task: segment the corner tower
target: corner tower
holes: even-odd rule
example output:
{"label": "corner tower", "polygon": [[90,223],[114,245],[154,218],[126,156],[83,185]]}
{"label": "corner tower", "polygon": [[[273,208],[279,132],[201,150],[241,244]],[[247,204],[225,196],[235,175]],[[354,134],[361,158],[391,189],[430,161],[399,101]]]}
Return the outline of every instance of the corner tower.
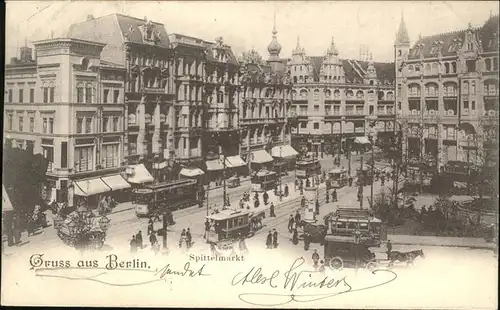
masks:
{"label": "corner tower", "polygon": [[410,41],[408,33],[404,19],[403,12],[401,15],[401,19],[398,32],[397,32],[395,41],[394,45],[395,59],[396,77],[402,77],[402,67],[404,63],[407,58],[410,47]]}

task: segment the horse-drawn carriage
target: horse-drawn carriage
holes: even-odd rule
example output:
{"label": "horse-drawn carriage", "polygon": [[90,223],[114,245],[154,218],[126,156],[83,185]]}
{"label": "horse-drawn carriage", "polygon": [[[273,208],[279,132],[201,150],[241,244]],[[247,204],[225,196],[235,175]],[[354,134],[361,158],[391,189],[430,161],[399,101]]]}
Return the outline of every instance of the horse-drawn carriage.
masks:
{"label": "horse-drawn carriage", "polygon": [[67,245],[82,250],[97,250],[103,247],[106,236],[106,232],[109,226],[110,220],[105,216],[100,216],[96,217],[91,211],[84,211],[79,208],[81,210],[70,213],[66,216],[60,215],[59,213],[54,222],[54,227],[57,231],[58,237]]}

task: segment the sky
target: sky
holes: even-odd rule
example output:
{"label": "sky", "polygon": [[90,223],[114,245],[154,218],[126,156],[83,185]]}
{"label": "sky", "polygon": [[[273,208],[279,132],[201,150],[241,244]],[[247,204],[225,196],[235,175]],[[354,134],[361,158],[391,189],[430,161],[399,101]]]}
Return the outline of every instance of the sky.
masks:
{"label": "sky", "polygon": [[473,26],[480,26],[489,18],[490,14],[497,15],[499,11],[499,4],[495,1],[404,1],[358,1],[354,2],[332,1],[247,1],[243,2],[233,1],[171,1],[167,2],[105,1],[6,1],[6,58],[18,56],[17,47],[25,45],[25,39],[29,47],[33,41],[50,38],[52,32],[54,37],[62,37],[66,35],[71,24],[85,20],[90,13],[95,17],[116,13],[142,18],[146,17],[150,20],[164,24],[168,33],[179,33],[212,41],[219,36],[223,37],[225,43],[231,46],[237,55],[254,47],[266,60],[268,56],[267,46],[271,40],[274,14],[276,14],[276,25],[278,40],[282,47],[280,57],[289,58],[299,36],[301,45],[309,56],[320,56],[324,55],[333,37],[341,57],[359,59],[360,45],[366,45],[376,61],[392,61],[394,39],[403,13],[411,41],[414,42],[420,34],[424,36],[466,28],[470,22]]}

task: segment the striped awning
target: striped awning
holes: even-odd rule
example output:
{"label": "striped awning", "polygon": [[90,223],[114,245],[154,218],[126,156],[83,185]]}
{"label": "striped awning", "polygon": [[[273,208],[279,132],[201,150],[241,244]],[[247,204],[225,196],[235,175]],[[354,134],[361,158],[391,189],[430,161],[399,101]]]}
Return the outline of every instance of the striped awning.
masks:
{"label": "striped awning", "polygon": [[104,183],[101,178],[97,177],[97,178],[90,179],[77,181],[74,182],[74,194],[78,196],[83,196],[85,197],[111,191],[111,187]]}
{"label": "striped awning", "polygon": [[257,150],[259,151],[252,152],[251,162],[259,164],[271,162],[273,161],[273,159],[269,153],[268,153],[264,150]]}
{"label": "striped awning", "polygon": [[230,156],[226,157],[227,164],[231,167],[233,167],[233,168],[245,166],[246,164],[242,159],[240,156],[236,155],[234,156]]}
{"label": "striped awning", "polygon": [[129,183],[120,175],[113,175],[109,176],[101,177],[102,181],[113,190],[113,191],[118,190],[126,189],[131,187]]}

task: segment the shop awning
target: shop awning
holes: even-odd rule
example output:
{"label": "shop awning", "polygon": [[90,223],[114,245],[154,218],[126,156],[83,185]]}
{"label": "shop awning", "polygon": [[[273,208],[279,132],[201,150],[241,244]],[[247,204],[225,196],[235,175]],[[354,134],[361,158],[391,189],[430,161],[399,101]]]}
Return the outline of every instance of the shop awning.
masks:
{"label": "shop awning", "polygon": [[4,186],[2,184],[2,212],[14,211],[12,204]]}
{"label": "shop awning", "polygon": [[259,164],[271,162],[273,161],[273,158],[264,150],[260,150],[258,151],[252,152],[252,157],[251,162],[253,163],[257,163]]}
{"label": "shop awning", "polygon": [[356,137],[354,141],[354,143],[361,144],[371,144],[368,138],[364,136],[360,137]]}
{"label": "shop awning", "polygon": [[212,160],[206,161],[207,170],[209,171],[213,171],[222,170],[225,168],[219,159],[214,159],[216,160]]}
{"label": "shop awning", "polygon": [[133,168],[133,172],[131,176],[129,176],[127,180],[129,183],[140,184],[154,181],[154,179],[147,169],[144,165],[145,164],[140,164],[136,165],[133,165],[129,167]]}
{"label": "shop awning", "polygon": [[94,178],[92,179],[82,180],[74,182],[74,194],[78,196],[85,196],[85,197],[94,195],[111,191],[112,189],[101,180],[101,178]]}
{"label": "shop awning", "polygon": [[113,176],[109,176],[101,177],[101,180],[114,191],[119,190],[126,189],[131,187],[129,183],[120,175],[111,175]]}
{"label": "shop awning", "polygon": [[226,157],[226,158],[227,163],[225,163],[231,167],[235,167],[233,168],[245,166],[246,164],[242,159],[240,156],[236,155],[237,156],[230,156]]}
{"label": "shop awning", "polygon": [[289,145],[285,145],[281,146],[276,146],[272,148],[271,153],[273,157],[277,157],[282,158],[292,157],[298,155],[298,153],[294,148]]}
{"label": "shop awning", "polygon": [[195,177],[201,175],[205,174],[204,173],[201,169],[197,168],[182,168],[180,172],[181,175],[188,177]]}

